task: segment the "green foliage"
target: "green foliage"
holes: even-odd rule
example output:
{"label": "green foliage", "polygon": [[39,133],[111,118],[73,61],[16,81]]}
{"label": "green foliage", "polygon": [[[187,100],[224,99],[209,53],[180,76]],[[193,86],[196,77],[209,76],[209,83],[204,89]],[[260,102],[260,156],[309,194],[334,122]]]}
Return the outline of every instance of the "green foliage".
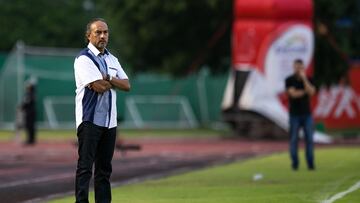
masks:
{"label": "green foliage", "polygon": [[330,84],[338,82],[341,78],[345,76],[347,72],[352,60],[360,57],[360,38],[358,37],[360,33],[360,2],[356,0],[341,1],[335,0],[314,0],[315,12],[315,28],[317,28],[321,23],[325,25],[328,31],[327,34],[322,34],[317,30],[316,34],[315,57],[315,77],[318,83],[330,85]]}
{"label": "green foliage", "polygon": [[[41,46],[74,47],[83,47],[83,38],[84,28],[88,20],[94,17],[103,17],[108,21],[110,29],[110,49],[119,55],[122,62],[131,67],[135,72],[142,71],[156,71],[184,75],[188,73],[191,65],[196,60],[195,69],[204,64],[208,64],[216,71],[227,71],[229,66],[230,44],[230,28],[232,13],[232,0],[214,0],[202,1],[184,0],[178,1],[156,0],[147,1],[135,0],[125,0],[121,1],[111,0],[85,0],[81,1],[65,0],[58,1],[36,0],[30,1],[16,0],[10,1],[0,0],[0,25],[2,29],[1,33],[0,50],[9,51],[18,39],[22,39],[27,44]],[[209,41],[213,35],[223,24],[227,24],[226,29],[215,42],[215,46],[209,46]]]}
{"label": "green foliage", "polygon": [[170,72],[177,75],[183,75],[188,73],[191,65],[199,56],[202,51],[206,52],[206,56],[203,56],[199,65],[206,63],[216,70],[226,71],[230,65],[228,60],[225,64],[223,61],[229,58],[230,52],[230,26],[228,26],[225,32],[218,42],[216,47],[208,47],[209,41],[214,33],[225,23],[230,25],[232,13],[231,11],[232,1],[228,0],[195,1],[191,0],[174,1],[162,0],[141,1],[143,0],[120,1],[105,0],[100,4],[104,6],[100,9],[107,11],[105,16],[109,23],[113,33],[111,37],[112,43],[110,45],[116,49],[127,63],[130,63],[135,71],[151,71]]}
{"label": "green foliage", "polygon": [[[96,17],[104,17],[109,23],[111,31],[109,48],[120,56],[122,63],[129,67],[135,72],[144,72],[151,71],[171,73],[176,76],[188,74],[203,65],[208,65],[213,73],[227,71],[230,66],[230,44],[233,0],[180,0],[176,1],[162,0],[152,0],[148,1],[136,0],[58,0],[54,1],[42,0],[33,0],[29,1],[19,0],[0,0],[0,39],[0,51],[9,51],[18,39],[23,39],[26,44],[39,46],[80,47],[84,46],[83,38],[84,28],[89,19]],[[328,36],[316,34],[315,67],[315,77],[317,82],[330,84],[337,81],[348,70],[348,61],[339,55],[339,49],[351,58],[360,57],[360,3],[356,0],[341,1],[337,0],[314,0],[315,12],[315,25],[322,21],[327,26],[335,44],[330,42]]]}
{"label": "green foliage", "polygon": [[10,50],[14,45],[16,41],[22,39],[27,45],[46,46],[71,47],[81,47],[84,43],[78,39],[83,36],[85,22],[87,22],[89,16],[82,7],[81,1],[64,0],[60,1],[36,0],[29,1],[17,0],[8,1],[6,0],[0,0],[0,24],[1,28],[0,37],[2,39],[0,42],[0,50]]}

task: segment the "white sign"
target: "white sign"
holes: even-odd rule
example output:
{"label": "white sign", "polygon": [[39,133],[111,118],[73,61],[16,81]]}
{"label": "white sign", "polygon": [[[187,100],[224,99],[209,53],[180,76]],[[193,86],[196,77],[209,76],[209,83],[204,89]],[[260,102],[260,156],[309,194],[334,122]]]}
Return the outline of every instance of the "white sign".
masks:
{"label": "white sign", "polygon": [[314,39],[312,29],[308,26],[300,24],[290,26],[286,29],[271,43],[266,55],[265,60],[264,67],[265,77],[267,81],[274,91],[275,95],[285,90],[284,80],[293,73],[293,61],[296,59],[302,59],[306,68],[311,62],[313,54],[314,44]]}

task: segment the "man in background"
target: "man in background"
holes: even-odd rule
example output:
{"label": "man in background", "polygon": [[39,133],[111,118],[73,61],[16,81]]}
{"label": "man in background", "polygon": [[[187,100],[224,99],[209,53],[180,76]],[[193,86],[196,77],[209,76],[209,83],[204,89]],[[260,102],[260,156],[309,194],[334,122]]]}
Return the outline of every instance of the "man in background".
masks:
{"label": "man in background", "polygon": [[23,120],[25,125],[24,125],[26,132],[27,137],[25,143],[25,145],[34,145],[36,142],[36,99],[35,90],[36,90],[35,86],[35,82],[30,81],[26,86],[24,99],[21,105],[21,109],[23,113],[24,118]]}
{"label": "man in background", "polygon": [[298,139],[299,129],[303,128],[306,149],[305,150],[307,164],[308,170],[315,170],[314,159],[313,130],[313,119],[311,114],[310,103],[310,97],[315,94],[316,90],[310,79],[306,77],[304,65],[302,59],[296,59],[293,64],[294,70],[294,74],[288,77],[285,82],[286,87],[286,91],[289,98],[289,117],[290,131],[289,129],[290,137],[290,153],[292,164],[292,169],[297,171],[299,166],[298,149]]}

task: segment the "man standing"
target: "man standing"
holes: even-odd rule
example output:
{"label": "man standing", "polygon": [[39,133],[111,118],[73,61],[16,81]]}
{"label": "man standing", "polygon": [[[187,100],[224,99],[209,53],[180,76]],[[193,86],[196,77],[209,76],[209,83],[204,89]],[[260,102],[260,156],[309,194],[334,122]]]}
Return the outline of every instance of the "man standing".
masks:
{"label": "man standing", "polygon": [[310,81],[305,74],[305,70],[303,62],[301,59],[296,59],[294,62],[294,74],[286,78],[286,89],[289,99],[289,103],[290,143],[290,154],[292,162],[292,169],[297,170],[299,165],[298,152],[298,133],[300,128],[303,128],[306,147],[306,155],[307,165],[309,170],[314,170],[315,168],[314,162],[313,129],[313,121],[310,108],[310,97],[315,94],[316,89]]}
{"label": "man standing", "polygon": [[27,138],[25,145],[34,145],[36,141],[36,105],[35,82],[31,81],[26,85],[25,96],[24,100],[22,104],[22,109],[24,114],[24,118],[25,124],[24,126],[26,130]]}
{"label": "man standing", "polygon": [[117,58],[110,53],[106,48],[109,37],[109,32],[107,24],[104,19],[97,18],[92,20],[87,24],[85,38],[88,44],[86,49],[82,50],[75,60],[74,64],[74,68],[76,84],[76,122],[78,142],[78,153],[79,157],[77,165],[75,185],[75,189],[76,203],[88,202],[89,183],[92,176],[92,167],[95,163],[94,178],[95,201],[98,203],[106,203],[111,202],[111,195],[110,176],[112,172],[112,167],[111,163],[114,151],[116,135],[117,118],[116,99],[116,94],[115,89],[126,91],[130,91],[130,85],[126,74],[119,63]]}

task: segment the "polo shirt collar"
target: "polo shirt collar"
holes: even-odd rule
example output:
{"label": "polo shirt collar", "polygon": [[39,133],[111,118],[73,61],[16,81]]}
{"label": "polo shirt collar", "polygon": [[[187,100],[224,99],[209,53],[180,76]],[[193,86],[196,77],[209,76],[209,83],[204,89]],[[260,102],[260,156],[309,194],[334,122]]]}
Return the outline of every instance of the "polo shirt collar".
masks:
{"label": "polo shirt collar", "polygon": [[[88,46],[87,46],[94,55],[97,56],[102,53],[93,45],[93,44],[89,42]],[[109,55],[109,53],[107,49],[105,48],[104,54]]]}

